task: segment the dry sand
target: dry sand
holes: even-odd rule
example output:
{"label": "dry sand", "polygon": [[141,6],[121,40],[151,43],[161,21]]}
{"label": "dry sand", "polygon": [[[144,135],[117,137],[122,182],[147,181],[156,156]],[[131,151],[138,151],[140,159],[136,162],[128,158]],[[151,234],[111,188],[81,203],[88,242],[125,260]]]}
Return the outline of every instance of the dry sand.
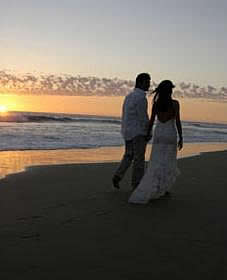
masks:
{"label": "dry sand", "polygon": [[111,189],[111,177],[117,165],[116,163],[101,163],[47,166],[29,168],[26,172],[10,175],[0,181],[0,274],[1,280],[28,279],[97,279],[114,280],[170,279],[227,279],[227,224],[226,220],[227,212],[227,151],[206,153],[196,157],[180,159],[178,163],[181,173],[175,185],[171,196],[153,202],[147,205],[129,205],[127,201],[130,191],[130,170],[122,183],[120,192]]}

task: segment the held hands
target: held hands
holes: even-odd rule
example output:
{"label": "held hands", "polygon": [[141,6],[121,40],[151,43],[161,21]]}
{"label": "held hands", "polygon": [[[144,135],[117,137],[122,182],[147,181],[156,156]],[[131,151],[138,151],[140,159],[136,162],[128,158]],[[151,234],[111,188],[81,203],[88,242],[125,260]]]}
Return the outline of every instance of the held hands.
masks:
{"label": "held hands", "polygon": [[183,138],[181,137],[178,142],[178,150],[180,151],[183,147]]}
{"label": "held hands", "polygon": [[152,136],[153,135],[149,134],[145,136],[146,141],[149,142],[151,140]]}

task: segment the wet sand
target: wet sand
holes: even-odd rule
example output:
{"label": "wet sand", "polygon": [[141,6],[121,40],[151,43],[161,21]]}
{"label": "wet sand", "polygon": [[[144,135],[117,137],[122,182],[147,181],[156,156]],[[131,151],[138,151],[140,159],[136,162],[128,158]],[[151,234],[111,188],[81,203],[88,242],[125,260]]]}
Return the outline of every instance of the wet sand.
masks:
{"label": "wet sand", "polygon": [[[80,149],[46,150],[37,150],[15,151],[0,151],[0,179],[10,174],[16,173],[24,171],[28,167],[32,166],[47,165],[61,165],[79,163],[95,163],[116,162],[120,161],[124,151],[124,147],[103,147],[105,148],[89,149]],[[218,151],[223,150],[227,150],[227,143],[197,143],[191,144],[185,143],[183,150],[178,153],[178,158],[186,157],[200,154],[201,152]],[[152,145],[148,144],[146,152],[146,160],[148,160],[150,156]]]}
{"label": "wet sand", "polygon": [[227,178],[226,174],[227,158],[227,151],[204,153],[199,156],[180,159],[178,163],[181,173],[172,191],[172,195],[153,202],[147,205],[129,205],[127,201],[130,191],[130,170],[122,183],[120,191],[114,191],[111,187],[111,177],[118,163],[102,163],[57,165],[33,167],[26,171],[5,177],[0,182],[0,263],[1,279],[125,279],[185,279],[225,279],[227,275],[227,225],[226,221],[227,205]]}

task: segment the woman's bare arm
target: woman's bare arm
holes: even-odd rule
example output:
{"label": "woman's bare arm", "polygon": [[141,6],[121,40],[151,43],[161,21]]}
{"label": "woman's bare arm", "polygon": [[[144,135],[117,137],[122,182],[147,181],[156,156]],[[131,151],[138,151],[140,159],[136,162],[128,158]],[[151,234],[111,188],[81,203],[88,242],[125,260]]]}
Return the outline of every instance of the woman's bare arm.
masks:
{"label": "woman's bare arm", "polygon": [[183,143],[182,128],[180,116],[180,107],[179,102],[175,100],[176,117],[176,125],[179,137],[178,146],[178,147],[180,151],[183,147]]}

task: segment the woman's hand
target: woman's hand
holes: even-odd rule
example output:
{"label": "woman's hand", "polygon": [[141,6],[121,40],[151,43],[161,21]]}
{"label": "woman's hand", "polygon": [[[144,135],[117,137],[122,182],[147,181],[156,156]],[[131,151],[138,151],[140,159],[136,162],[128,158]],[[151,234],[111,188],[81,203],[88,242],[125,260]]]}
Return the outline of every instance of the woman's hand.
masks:
{"label": "woman's hand", "polygon": [[183,147],[183,138],[180,138],[178,142],[178,150],[180,151]]}

